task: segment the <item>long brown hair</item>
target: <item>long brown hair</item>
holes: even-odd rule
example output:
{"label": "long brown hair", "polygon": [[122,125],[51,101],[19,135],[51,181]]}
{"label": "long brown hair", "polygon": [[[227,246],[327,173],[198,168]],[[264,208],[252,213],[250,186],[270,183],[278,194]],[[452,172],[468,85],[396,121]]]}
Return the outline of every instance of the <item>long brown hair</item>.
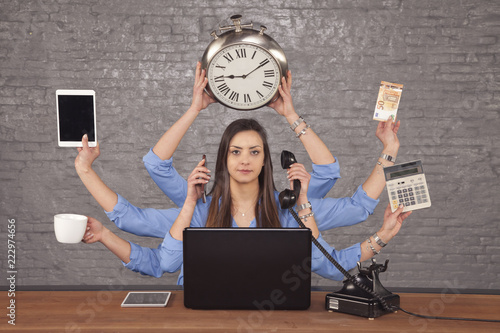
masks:
{"label": "long brown hair", "polygon": [[230,178],[227,165],[227,159],[231,140],[238,133],[244,131],[254,131],[258,133],[263,141],[264,153],[264,165],[258,178],[259,182],[259,190],[257,203],[255,207],[256,227],[280,227],[279,217],[274,194],[275,188],[273,177],[273,170],[267,138],[267,134],[264,128],[254,119],[238,119],[230,124],[224,132],[219,146],[216,164],[214,184],[209,194],[212,195],[212,199],[206,224],[207,227],[226,227],[228,228],[232,226],[231,211],[232,201],[230,193]]}

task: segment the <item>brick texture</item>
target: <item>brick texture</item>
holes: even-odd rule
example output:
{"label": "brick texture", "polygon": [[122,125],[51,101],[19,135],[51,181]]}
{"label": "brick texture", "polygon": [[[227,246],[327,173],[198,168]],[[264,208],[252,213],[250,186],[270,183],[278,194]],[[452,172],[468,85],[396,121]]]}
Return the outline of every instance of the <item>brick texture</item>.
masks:
{"label": "brick texture", "polygon": [[[53,214],[67,212],[86,214],[100,219],[121,236],[145,246],[156,247],[160,240],[142,238],[120,232],[109,220],[79,180],[73,165],[77,149],[57,148],[55,90],[60,88],[93,89],[97,92],[98,133],[102,152],[94,167],[108,185],[139,207],[169,208],[175,205],[156,187],[143,167],[142,156],[189,106],[195,64],[212,38],[208,34],[220,24],[229,24],[229,16],[240,12],[246,20],[269,27],[267,32],[284,48],[294,77],[293,97],[297,111],[314,127],[340,162],[342,177],[328,195],[334,197],[349,196],[366,179],[383,147],[375,137],[376,122],[371,119],[381,79],[405,84],[398,117],[401,121],[399,161],[423,160],[433,206],[429,209],[417,211],[408,219],[400,233],[379,256],[378,260],[390,259],[389,271],[381,276],[386,287],[445,288],[448,281],[456,281],[461,288],[500,290],[500,120],[500,3],[496,0],[388,1],[298,1],[264,0],[260,1],[130,0],[44,1],[12,0],[1,1],[0,22],[0,199],[1,277],[6,271],[8,219],[16,219],[18,286],[82,285],[167,285],[176,283],[177,274],[166,274],[160,279],[143,276],[129,271],[101,245],[66,245],[57,243],[53,231]],[[281,118],[268,108],[243,114],[214,104],[200,115],[175,153],[175,167],[186,177],[203,152],[214,162],[222,130],[234,119],[251,116],[266,124],[272,146],[276,185],[281,189],[288,187],[279,168],[279,152],[283,149],[295,151],[299,161],[310,164],[306,153]],[[380,226],[388,199],[385,191],[373,216],[358,226],[327,231],[323,236],[338,249],[363,240]],[[329,281],[315,276],[312,284],[339,286],[340,282]]]}

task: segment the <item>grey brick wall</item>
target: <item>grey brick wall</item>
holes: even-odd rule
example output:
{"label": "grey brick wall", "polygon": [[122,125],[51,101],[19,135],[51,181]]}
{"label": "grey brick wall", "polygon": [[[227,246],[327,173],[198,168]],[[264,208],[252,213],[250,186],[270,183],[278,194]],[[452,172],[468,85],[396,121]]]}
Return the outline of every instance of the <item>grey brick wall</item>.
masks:
{"label": "grey brick wall", "polygon": [[[405,84],[399,115],[401,121],[399,161],[422,160],[429,184],[433,207],[415,212],[378,260],[391,259],[390,268],[383,278],[386,287],[445,288],[453,280],[456,287],[476,289],[500,289],[500,181],[499,115],[500,97],[500,6],[497,0],[429,1],[289,1],[273,0],[251,1],[139,0],[37,1],[9,0],[0,3],[0,132],[1,162],[0,277],[6,273],[8,219],[16,219],[18,285],[174,285],[177,273],[157,279],[130,272],[101,245],[66,245],[57,243],[53,231],[53,214],[71,212],[94,216],[107,224],[122,237],[155,248],[160,240],[139,238],[117,230],[79,180],[73,166],[76,149],[57,147],[55,102],[56,88],[95,89],[97,93],[98,133],[103,153],[94,167],[110,187],[140,207],[170,208],[174,206],[151,181],[142,163],[142,156],[190,104],[194,66],[211,40],[210,32],[234,13],[244,14],[244,19],[267,25],[269,34],[285,49],[294,78],[293,92],[296,109],[313,126],[340,161],[342,177],[328,195],[332,197],[350,196],[372,169],[382,148],[374,134],[377,123],[371,120],[380,80]],[[175,167],[186,177],[203,152],[214,162],[217,146],[224,127],[235,118],[253,116],[268,127],[276,166],[282,149],[293,150],[300,161],[309,164],[308,157],[284,122],[271,108],[241,114],[214,104],[200,115],[175,154]],[[325,238],[338,249],[363,240],[380,226],[387,196],[384,192],[375,213],[364,224],[325,232]],[[275,179],[278,187],[286,188],[285,176],[277,169]],[[339,285],[315,276],[314,285]]]}

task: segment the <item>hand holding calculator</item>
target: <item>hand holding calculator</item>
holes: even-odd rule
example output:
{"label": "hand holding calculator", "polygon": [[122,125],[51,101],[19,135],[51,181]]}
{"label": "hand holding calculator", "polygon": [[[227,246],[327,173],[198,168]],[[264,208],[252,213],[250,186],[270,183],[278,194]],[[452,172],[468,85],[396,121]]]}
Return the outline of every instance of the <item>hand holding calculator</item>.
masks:
{"label": "hand holding calculator", "polygon": [[396,210],[401,203],[405,206],[403,212],[431,207],[431,203],[426,180],[421,160],[400,164],[384,168],[387,189],[392,213]]}

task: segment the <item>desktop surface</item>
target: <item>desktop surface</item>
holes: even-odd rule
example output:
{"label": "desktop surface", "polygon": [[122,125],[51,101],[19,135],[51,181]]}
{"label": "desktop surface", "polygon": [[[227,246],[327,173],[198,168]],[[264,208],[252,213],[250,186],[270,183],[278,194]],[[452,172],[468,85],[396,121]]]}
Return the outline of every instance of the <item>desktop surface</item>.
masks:
{"label": "desktop surface", "polygon": [[[154,332],[166,330],[178,332],[287,332],[291,331],[300,332],[448,332],[500,332],[500,324],[496,323],[431,320],[409,316],[401,311],[371,320],[361,317],[339,313],[331,313],[325,310],[325,297],[328,291],[312,291],[311,296],[311,307],[306,310],[277,310],[271,311],[249,310],[195,310],[184,307],[184,296],[182,290],[174,290],[166,308],[122,308],[121,303],[129,291],[102,290],[100,291],[16,291],[16,326],[8,325],[6,317],[0,323],[0,331],[20,332]],[[424,312],[431,315],[500,319],[500,295],[432,294],[412,294],[400,293],[402,308],[414,312]]]}

